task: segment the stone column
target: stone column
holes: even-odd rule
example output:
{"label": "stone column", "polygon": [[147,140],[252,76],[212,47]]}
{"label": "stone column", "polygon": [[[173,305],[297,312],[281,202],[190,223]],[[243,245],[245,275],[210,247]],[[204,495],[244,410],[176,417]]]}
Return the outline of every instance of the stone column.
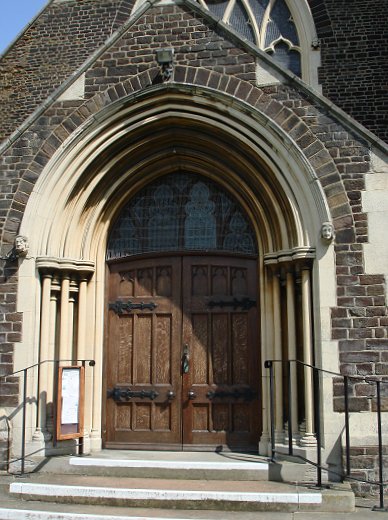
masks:
{"label": "stone column", "polygon": [[263,372],[262,383],[262,425],[262,433],[260,441],[260,453],[264,454],[268,454],[268,445],[270,438],[270,403],[269,380],[269,370],[264,368],[264,361],[273,359],[274,355],[272,350],[273,340],[273,321],[272,310],[273,306],[272,301],[272,275],[268,269],[263,275],[264,283],[264,304],[263,308],[265,328],[263,332],[262,359],[262,368]]}
{"label": "stone column", "polygon": [[[51,287],[50,306],[49,342],[49,358],[55,361],[58,357],[57,332],[57,313],[58,299],[60,292],[60,286],[57,280],[53,279]],[[54,407],[54,382],[55,380],[54,375],[56,368],[56,363],[50,363],[48,368],[47,389],[48,416],[47,421],[48,430],[53,433],[54,429],[53,421]]]}
{"label": "stone column", "polygon": [[[274,356],[275,360],[282,360],[282,344],[281,321],[280,281],[279,275],[274,272],[273,281],[273,330]],[[280,442],[284,442],[284,429],[283,406],[283,369],[281,361],[274,363],[275,393],[275,431],[276,439]]]}
{"label": "stone column", "polygon": [[[92,411],[91,449],[94,451],[101,449],[101,443],[102,439],[101,434],[102,398],[101,390],[103,383],[102,363],[103,359],[101,345],[103,345],[103,327],[96,324],[103,324],[104,302],[104,297],[102,292],[97,290],[97,289],[94,283],[91,287],[91,293],[94,292],[95,297],[93,307],[89,310],[93,313],[94,337],[94,351],[93,355],[96,365],[93,371]],[[97,267],[97,269],[103,269],[106,267],[102,265]]]}
{"label": "stone column", "polygon": [[39,369],[38,414],[38,420],[37,429],[33,437],[39,436],[41,432],[45,438],[48,432],[46,427],[47,421],[47,392],[49,381],[50,363],[44,362],[50,359],[49,343],[50,337],[50,310],[51,282],[52,278],[51,274],[45,273],[42,278],[41,309],[40,332],[40,345],[39,360],[42,364],[39,365]]}
{"label": "stone column", "polygon": [[79,283],[78,310],[78,328],[77,351],[77,359],[86,359],[86,317],[87,295],[87,279],[82,278]]}
{"label": "stone column", "polygon": [[76,295],[78,292],[78,287],[77,283],[71,279],[70,283],[69,306],[69,314],[68,319],[69,329],[68,333],[69,341],[70,345],[69,346],[70,359],[72,360],[77,359],[77,354],[75,346],[76,334],[77,327],[75,322],[76,318]]}
{"label": "stone column", "polygon": [[[82,277],[79,283],[78,302],[78,314],[77,337],[77,350],[76,355],[77,359],[83,360],[87,358],[86,349],[86,328],[87,312],[86,314],[87,306],[87,279]],[[87,417],[87,410],[91,407],[90,392],[85,397],[85,420],[83,436],[84,453],[88,453],[90,450],[89,434],[90,422]],[[89,382],[90,375],[86,369],[85,392],[90,386],[90,380]]]}
{"label": "stone column", "polygon": [[[312,324],[311,319],[311,286],[310,269],[303,266],[301,276],[302,308],[303,338],[303,345],[304,363],[311,365],[313,364]],[[316,445],[316,441],[314,433],[313,414],[313,390],[312,369],[306,366],[304,369],[305,389],[305,414],[306,430],[305,434],[301,440],[301,445],[306,446],[311,446]]]}
{"label": "stone column", "polygon": [[[295,286],[294,275],[291,266],[286,275],[287,312],[287,327],[288,349],[288,360],[296,360],[297,356],[296,347],[296,327],[295,304]],[[289,399],[291,399],[291,419],[293,434],[295,438],[295,434],[298,430],[298,402],[297,379],[297,363],[290,363],[290,379],[291,395],[289,395]]]}
{"label": "stone column", "polygon": [[61,289],[60,325],[59,350],[59,360],[70,360],[72,357],[72,345],[70,344],[69,329],[70,331],[69,320],[69,313],[70,283],[70,278],[68,274],[64,273],[62,278]]}

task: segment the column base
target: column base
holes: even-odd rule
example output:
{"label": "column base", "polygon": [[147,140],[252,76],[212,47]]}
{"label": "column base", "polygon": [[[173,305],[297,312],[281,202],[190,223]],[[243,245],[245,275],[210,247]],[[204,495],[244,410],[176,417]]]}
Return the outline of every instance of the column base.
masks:
{"label": "column base", "polygon": [[86,455],[91,453],[91,445],[89,433],[88,431],[84,431],[83,442],[83,455]]}
{"label": "column base", "polygon": [[269,456],[271,453],[271,447],[270,438],[268,433],[263,433],[259,441],[258,447],[258,451],[259,455]]}
{"label": "column base", "polygon": [[317,445],[317,441],[315,435],[311,433],[307,433],[300,439],[299,444],[300,446],[305,447],[314,447]]}
{"label": "column base", "polygon": [[98,452],[102,450],[102,443],[101,432],[98,430],[92,430],[90,434],[89,440],[90,444],[90,452]]}
{"label": "column base", "polygon": [[275,442],[280,444],[284,444],[286,441],[286,435],[284,430],[280,431],[275,431]]}

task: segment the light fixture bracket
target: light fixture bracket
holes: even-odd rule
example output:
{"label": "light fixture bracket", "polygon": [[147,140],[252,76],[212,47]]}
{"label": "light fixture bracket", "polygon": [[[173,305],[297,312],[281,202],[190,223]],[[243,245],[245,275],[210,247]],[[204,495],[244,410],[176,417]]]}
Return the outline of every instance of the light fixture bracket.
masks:
{"label": "light fixture bracket", "polygon": [[163,48],[156,50],[156,59],[158,63],[161,68],[161,74],[164,80],[167,80],[171,78],[173,70],[173,64],[174,48]]}

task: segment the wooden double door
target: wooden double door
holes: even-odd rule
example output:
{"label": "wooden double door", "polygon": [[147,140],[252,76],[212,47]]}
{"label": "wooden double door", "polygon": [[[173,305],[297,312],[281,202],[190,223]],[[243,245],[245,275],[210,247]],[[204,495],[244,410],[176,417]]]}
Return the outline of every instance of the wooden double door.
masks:
{"label": "wooden double door", "polygon": [[111,262],[109,266],[109,306],[107,323],[106,380],[105,446],[109,448],[132,449],[175,449],[206,450],[223,449],[256,451],[261,427],[259,340],[257,317],[257,264],[255,259],[232,256],[203,256],[175,256]]}

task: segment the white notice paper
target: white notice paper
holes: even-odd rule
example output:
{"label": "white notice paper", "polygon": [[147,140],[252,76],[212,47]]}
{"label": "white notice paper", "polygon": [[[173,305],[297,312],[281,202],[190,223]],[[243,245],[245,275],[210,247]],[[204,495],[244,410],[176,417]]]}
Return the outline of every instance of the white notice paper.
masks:
{"label": "white notice paper", "polygon": [[61,424],[76,424],[80,421],[78,416],[79,410],[80,386],[80,369],[63,369],[62,374],[62,403]]}

